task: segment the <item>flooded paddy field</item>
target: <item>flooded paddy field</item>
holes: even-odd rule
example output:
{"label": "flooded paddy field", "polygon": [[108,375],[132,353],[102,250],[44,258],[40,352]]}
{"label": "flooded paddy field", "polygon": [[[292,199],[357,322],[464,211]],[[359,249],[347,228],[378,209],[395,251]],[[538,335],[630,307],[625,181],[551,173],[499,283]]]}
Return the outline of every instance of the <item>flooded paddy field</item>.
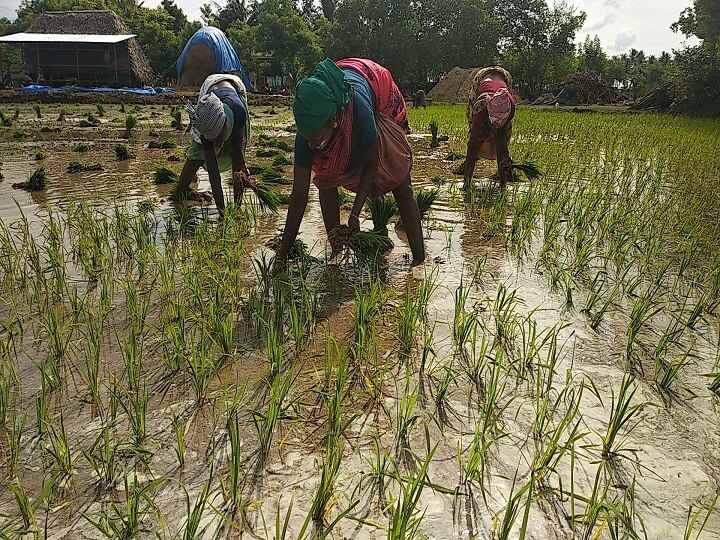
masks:
{"label": "flooded paddy field", "polygon": [[[260,538],[519,539],[720,538],[720,522],[715,509],[720,478],[720,362],[718,309],[720,300],[720,122],[660,116],[562,112],[520,108],[514,126],[513,158],[534,161],[545,174],[537,181],[511,183],[503,194],[492,185],[493,163],[478,164],[474,188],[463,194],[457,168],[466,140],[465,108],[438,105],[410,113],[414,187],[438,195],[423,222],[428,261],[411,269],[407,242],[395,216],[387,226],[394,248],[374,265],[359,264],[351,254],[331,265],[315,187],[299,234],[306,251],[281,271],[273,270],[271,242],[283,226],[286,208],[266,213],[249,193],[240,209],[219,217],[212,203],[171,203],[169,185],[155,185],[152,174],[160,164],[180,170],[189,135],[174,121],[171,105],[19,104],[0,105],[4,120],[0,133],[0,456],[0,538]],[[247,161],[280,171],[279,194],[289,195],[292,157],[278,141],[293,145],[293,118],[287,106],[252,107],[253,134]],[[43,166],[48,180],[45,189],[31,192],[12,187]],[[431,149],[429,123],[434,120],[449,140]],[[201,169],[196,189],[209,192],[207,177]],[[68,173],[72,161],[93,170]],[[118,144],[134,157],[119,161]],[[361,227],[374,227],[368,210]],[[126,134],[128,114],[138,123]]]}

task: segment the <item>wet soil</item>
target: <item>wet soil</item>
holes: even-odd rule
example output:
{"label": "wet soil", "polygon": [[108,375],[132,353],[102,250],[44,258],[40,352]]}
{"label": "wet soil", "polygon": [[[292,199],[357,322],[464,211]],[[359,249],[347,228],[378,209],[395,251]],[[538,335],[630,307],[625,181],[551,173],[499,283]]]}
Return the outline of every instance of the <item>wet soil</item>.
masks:
{"label": "wet soil", "polygon": [[[488,450],[485,488],[462,482],[460,469],[481,418],[482,402],[462,367],[482,351],[482,336],[494,336],[493,306],[501,289],[515,293],[516,342],[504,354],[521,356],[522,329],[544,334],[556,327],[559,361],[555,368],[555,392],[564,387],[566,376],[585,386],[577,428],[587,435],[574,447],[575,468],[569,467],[569,456],[552,472],[549,483],[564,490],[538,494],[529,514],[527,538],[581,538],[570,530],[570,490],[585,497],[591,493],[599,461],[597,448],[605,432],[613,395],[621,383],[630,304],[621,300],[596,331],[580,308],[589,292],[577,285],[572,306],[538,263],[540,244],[535,241],[522,258],[507,251],[505,236],[513,207],[508,206],[500,228],[492,228],[494,194],[467,205],[452,161],[444,160],[450,148],[429,149],[429,134],[412,134],[415,187],[440,187],[440,196],[424,225],[428,260],[422,267],[410,268],[405,234],[388,227],[394,246],[381,273],[387,294],[373,323],[378,351],[364,360],[375,367],[354,365],[345,404],[344,456],[328,518],[357,501],[349,516],[335,527],[335,538],[387,538],[387,501],[374,489],[375,443],[399,464],[397,475],[387,474],[387,491],[399,497],[399,484],[434,447],[428,486],[420,499],[422,535],[427,538],[491,538],[513,491],[528,482],[528,461],[532,456],[537,369],[507,379],[500,398],[502,435]],[[159,342],[148,348],[144,369],[151,386],[148,414],[147,457],[127,451],[122,466],[145,486],[153,477],[166,479],[151,492],[162,519],[149,507],[143,521],[169,539],[181,531],[191,506],[205,482],[212,481],[211,505],[202,522],[203,539],[223,530],[223,537],[273,538],[276,515],[283,519],[292,501],[291,537],[295,538],[312,503],[320,477],[326,419],[322,398],[327,333],[341,344],[354,343],[354,286],[368,276],[348,263],[328,269],[325,263],[328,246],[314,188],[299,236],[319,261],[310,273],[313,287],[321,293],[318,322],[302,348],[287,340],[283,356],[297,369],[286,417],[279,425],[269,455],[259,461],[252,410],[263,410],[269,398],[265,343],[254,331],[258,317],[253,313],[237,314],[234,354],[225,360],[206,400],[198,404],[186,375],[164,385]],[[61,105],[46,105],[39,120],[29,104],[21,104],[20,119],[11,128],[0,128],[0,172],[0,219],[8,225],[26,216],[34,233],[41,235],[47,206],[60,212],[81,200],[109,206],[117,201],[152,202],[160,239],[169,222],[188,218],[181,207],[168,201],[169,186],[155,186],[150,179],[154,166],[182,153],[189,135],[170,129],[169,106],[154,104],[137,109],[141,124],[130,139],[121,138],[125,118],[116,105],[108,106],[96,129],[76,126],[94,105],[73,106],[64,123],[56,121]],[[647,538],[682,538],[688,509],[710,500],[720,484],[718,400],[707,388],[706,373],[712,372],[718,353],[718,320],[708,317],[683,334],[683,346],[694,350],[694,366],[679,377],[679,395],[668,405],[654,384],[640,381],[634,402],[648,402],[625,442],[629,459],[618,459],[612,468],[613,491],[625,496],[633,485],[636,530],[645,530]],[[102,430],[102,422],[89,405],[77,365],[68,364],[63,375],[66,385],[54,398],[53,411],[62,411],[77,469],[70,488],[53,496],[52,507],[37,518],[48,525],[48,538],[101,538],[89,520],[125,501],[125,484],[103,493],[94,488],[94,474],[81,457]],[[35,361],[46,353],[43,330],[29,325],[15,343],[27,422],[21,440],[22,454],[18,474],[29,493],[39,494],[49,467],[35,424],[34,400],[41,383]],[[226,512],[219,477],[226,478],[229,456],[226,401],[240,388],[245,392],[239,425],[245,470],[242,511]],[[406,288],[416,290],[426,279],[435,283],[411,361],[399,361],[396,309]],[[243,294],[249,294],[257,282],[251,261],[266,252],[265,244],[283,226],[285,207],[278,216],[264,216],[242,242],[249,257],[235,269],[243,278]],[[258,134],[265,133],[293,143],[289,109],[253,108],[255,134],[249,155],[254,157]],[[464,310],[476,313],[481,323],[474,341],[459,353],[453,339],[456,292],[461,285],[470,289]],[[419,418],[402,445],[397,444],[397,417],[408,372],[420,389],[415,411]],[[43,192],[26,193],[11,188],[36,168],[35,155],[42,150],[50,184]],[[0,491],[0,527],[16,522],[17,507],[6,476]],[[105,378],[121,372],[121,358],[108,330]],[[173,417],[185,426],[185,466],[177,466]],[[152,299],[150,323],[158,324],[163,303],[152,284],[141,284]],[[191,219],[218,220],[213,204],[191,205]],[[66,174],[69,162],[103,163],[103,171]],[[128,143],[137,158],[123,162],[114,161],[114,144]],[[444,402],[434,400],[446,369],[455,373]],[[712,515],[702,538],[720,538],[720,518]],[[486,187],[494,166],[486,163],[476,169],[478,184]],[[176,139],[178,149],[148,149],[149,140]],[[648,347],[663,330],[660,320],[643,330]],[[433,349],[424,370],[418,370],[424,338]],[[132,322],[119,307],[112,326],[124,329]],[[200,171],[198,189],[209,190],[206,174]],[[73,151],[79,141],[90,145],[87,154]],[[373,385],[362,377],[369,372],[381,378]],[[129,427],[124,419],[114,430],[127,434]],[[118,307],[125,301],[121,290],[115,290]],[[86,345],[78,335],[75,346],[79,353]],[[510,537],[517,537],[522,510]],[[2,320],[16,308],[2,307]],[[271,159],[250,159],[268,165]],[[41,131],[60,126],[61,132]],[[2,109],[7,116],[15,105]]]}

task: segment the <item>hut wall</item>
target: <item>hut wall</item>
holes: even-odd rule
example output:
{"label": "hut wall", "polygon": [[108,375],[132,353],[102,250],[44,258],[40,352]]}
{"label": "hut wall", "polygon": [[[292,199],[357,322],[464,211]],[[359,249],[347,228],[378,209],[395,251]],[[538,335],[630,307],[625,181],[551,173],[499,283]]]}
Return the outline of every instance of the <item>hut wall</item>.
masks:
{"label": "hut wall", "polygon": [[133,73],[129,56],[127,41],[115,44],[60,43],[50,44],[26,44],[24,51],[26,65],[29,69],[31,78],[35,79],[39,67],[45,84],[67,84],[107,86],[116,86],[135,85],[139,82]]}

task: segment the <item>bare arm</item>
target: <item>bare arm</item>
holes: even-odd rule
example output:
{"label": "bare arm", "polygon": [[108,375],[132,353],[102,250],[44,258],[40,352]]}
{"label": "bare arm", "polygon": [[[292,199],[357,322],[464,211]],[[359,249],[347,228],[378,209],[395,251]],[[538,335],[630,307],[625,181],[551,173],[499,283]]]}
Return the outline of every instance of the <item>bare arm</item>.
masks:
{"label": "bare arm", "polygon": [[358,165],[361,167],[361,178],[358,190],[356,194],[348,225],[350,229],[359,229],[359,215],[362,210],[366,200],[372,191],[377,174],[379,159],[379,149],[377,141],[370,149],[360,152]]}
{"label": "bare arm", "polygon": [[311,169],[306,167],[301,167],[295,164],[294,173],[293,186],[282,240],[277,253],[278,260],[285,260],[298,234],[299,230],[307,204],[310,185],[311,173]]}
{"label": "bare arm", "polygon": [[233,178],[233,198],[235,206],[239,206],[242,200],[243,188],[242,182],[234,176],[236,172],[242,172],[249,176],[249,172],[246,164],[245,155],[246,144],[244,130],[232,143],[231,153]]}
{"label": "bare arm", "polygon": [[219,169],[216,156],[213,150],[205,150],[204,154],[205,156],[205,163],[209,178],[214,199],[217,207],[220,212],[224,212],[225,206],[224,195],[222,187]]}
{"label": "bare arm", "polygon": [[466,188],[471,184],[477,158],[477,156],[480,145],[481,128],[478,122],[472,122],[468,141],[464,172],[464,187]]}

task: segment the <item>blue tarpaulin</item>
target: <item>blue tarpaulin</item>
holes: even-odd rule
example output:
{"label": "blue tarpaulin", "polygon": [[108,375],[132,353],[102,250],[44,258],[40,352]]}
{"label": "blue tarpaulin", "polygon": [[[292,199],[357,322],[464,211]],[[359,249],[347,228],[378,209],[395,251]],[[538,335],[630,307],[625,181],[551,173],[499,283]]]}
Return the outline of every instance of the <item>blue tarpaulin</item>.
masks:
{"label": "blue tarpaulin", "polygon": [[242,80],[248,91],[252,91],[252,86],[236,52],[225,35],[220,29],[210,26],[202,27],[189,39],[177,61],[176,68],[179,77],[182,73],[184,65],[190,50],[195,44],[201,44],[206,46],[211,49],[214,54],[216,62],[215,73],[223,73],[240,72]]}
{"label": "blue tarpaulin", "polygon": [[136,88],[130,88],[126,87],[120,88],[96,87],[90,87],[68,86],[57,87],[37,85],[30,85],[17,88],[20,91],[39,93],[58,92],[121,92],[138,94],[143,95],[154,95],[176,91],[172,88],[165,87],[149,88],[151,87],[144,88],[140,87]]}

